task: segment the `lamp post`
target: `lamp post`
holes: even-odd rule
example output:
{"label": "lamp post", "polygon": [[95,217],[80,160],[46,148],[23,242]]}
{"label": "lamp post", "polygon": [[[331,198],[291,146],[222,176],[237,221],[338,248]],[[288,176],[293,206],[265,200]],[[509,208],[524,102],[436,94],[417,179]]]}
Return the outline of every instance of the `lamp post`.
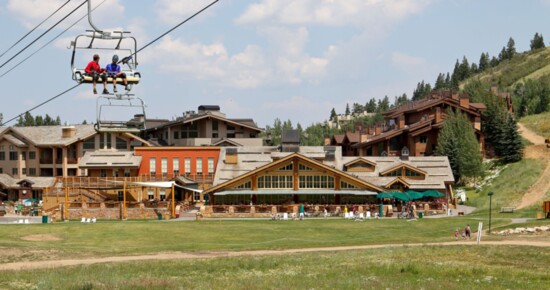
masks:
{"label": "lamp post", "polygon": [[490,199],[489,217],[489,230],[488,232],[490,235],[491,231],[491,220],[492,204],[492,197],[494,193],[492,192],[488,192],[488,195]]}

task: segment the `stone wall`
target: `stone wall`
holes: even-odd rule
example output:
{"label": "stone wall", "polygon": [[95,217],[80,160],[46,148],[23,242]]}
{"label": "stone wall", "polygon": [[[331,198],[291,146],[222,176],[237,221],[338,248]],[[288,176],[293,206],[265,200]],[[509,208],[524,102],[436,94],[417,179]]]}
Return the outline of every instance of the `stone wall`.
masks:
{"label": "stone wall", "polygon": [[[123,208],[119,205],[115,207],[106,207],[104,203],[101,203],[99,208],[89,208],[86,203],[82,203],[82,207],[70,207],[68,210],[68,218],[71,219],[92,218],[101,219],[121,219]],[[145,207],[144,203],[140,203],[138,207],[126,207],[126,219],[158,219],[158,213],[161,214],[163,219],[170,219],[171,209],[166,207],[156,208]],[[59,213],[63,214],[63,210],[61,205]]]}

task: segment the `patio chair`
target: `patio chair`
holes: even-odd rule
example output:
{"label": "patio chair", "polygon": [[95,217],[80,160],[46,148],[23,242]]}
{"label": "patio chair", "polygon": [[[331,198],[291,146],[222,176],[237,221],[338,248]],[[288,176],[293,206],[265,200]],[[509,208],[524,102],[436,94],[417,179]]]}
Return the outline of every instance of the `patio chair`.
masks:
{"label": "patio chair", "polygon": [[368,211],[366,213],[366,218],[369,219],[371,218],[371,213],[372,212]]}
{"label": "patio chair", "polygon": [[25,224],[29,224],[29,219],[25,219],[24,222]]}
{"label": "patio chair", "polygon": [[85,223],[86,222],[86,218],[84,217],[81,218],[81,223]]}
{"label": "patio chair", "polygon": [[96,218],[94,218],[96,217],[92,218],[91,222],[92,220],[92,223],[96,223]]}
{"label": "patio chair", "polygon": [[87,218],[86,221],[86,223],[91,223],[91,219],[89,218]]}
{"label": "patio chair", "polygon": [[283,213],[283,220],[288,220],[288,213],[284,212],[286,213]]}
{"label": "patio chair", "polygon": [[359,213],[359,219],[363,220],[364,218],[364,213]]}

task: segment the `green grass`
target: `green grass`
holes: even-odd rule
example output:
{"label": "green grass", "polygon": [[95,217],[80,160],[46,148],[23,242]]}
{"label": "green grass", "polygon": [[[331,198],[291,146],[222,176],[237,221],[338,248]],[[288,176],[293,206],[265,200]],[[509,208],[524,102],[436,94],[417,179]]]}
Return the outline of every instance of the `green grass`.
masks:
{"label": "green grass", "polygon": [[489,208],[489,202],[488,192],[493,192],[492,201],[492,216],[498,218],[525,217],[534,218],[540,206],[536,205],[523,210],[519,210],[514,213],[498,213],[501,207],[513,206],[519,203],[523,195],[536,180],[538,179],[544,168],[544,160],[525,159],[508,165],[492,183],[483,187],[481,191],[477,192],[473,189],[467,190],[468,200],[466,204],[467,205],[476,207],[476,211],[472,214],[473,217],[484,216],[488,216]]}
{"label": "green grass", "polygon": [[543,136],[546,138],[550,138],[550,112],[540,114],[527,116],[520,119],[519,122],[523,124],[528,128],[539,135]]}
{"label": "green grass", "polygon": [[[414,243],[448,241],[455,228],[462,228],[467,224],[477,227],[478,220],[467,217],[454,217],[456,218],[424,219],[409,222],[395,219],[354,222],[341,219],[293,221],[269,221],[265,220],[245,221],[160,222],[100,222],[96,224],[82,224],[75,222],[40,225],[14,225],[0,227],[0,246],[3,262],[27,261],[36,260],[115,256],[180,251],[210,251],[280,249],[397,243]],[[56,241],[29,241],[22,239],[31,234],[44,234],[60,238]],[[495,224],[505,224],[509,222],[504,220]]]}
{"label": "green grass", "polygon": [[5,271],[0,274],[0,288],[19,289],[368,289],[546,289],[550,283],[550,252],[534,247],[512,246],[477,246],[473,243],[467,246],[446,246],[404,247],[338,252],[307,253],[278,256],[235,257],[194,260],[152,261],[67,267],[41,270]]}

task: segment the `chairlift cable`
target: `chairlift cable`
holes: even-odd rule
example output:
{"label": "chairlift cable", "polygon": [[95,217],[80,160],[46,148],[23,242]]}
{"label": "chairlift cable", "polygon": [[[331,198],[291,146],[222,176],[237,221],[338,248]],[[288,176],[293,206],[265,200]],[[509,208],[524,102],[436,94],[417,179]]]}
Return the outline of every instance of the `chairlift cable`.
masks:
{"label": "chairlift cable", "polygon": [[47,100],[16,116],[1,124],[0,125],[3,126],[8,123],[13,121],[20,117],[22,117],[25,113],[30,112],[40,107],[69,92],[81,85],[83,83],[79,83],[66,90]]}
{"label": "chairlift cable", "polygon": [[[86,13],[84,16],[79,19],[71,25],[56,36],[37,50],[18,63],[7,71],[0,75],[0,79],[1,78],[13,70],[40,51],[50,44],[70,29],[75,25],[87,17]],[[102,5],[106,0],[104,0],[91,10],[93,11]]]}
{"label": "chairlift cable", "polygon": [[131,57],[133,56],[155,42],[162,38],[190,20],[196,16],[200,14],[212,6],[220,0],[215,0],[208,5],[204,7],[200,10],[175,26],[161,35],[145,45],[127,57]]}
{"label": "chairlift cable", "polygon": [[1,54],[0,53],[0,58],[3,56],[10,50],[18,44],[25,38],[30,34],[33,32],[45,22],[48,20],[55,14],[70,2],[70,0],[68,0],[63,4],[56,10],[45,19],[36,26],[17,41],[5,51]]}
{"label": "chairlift cable", "polygon": [[22,49],[17,53],[1,65],[0,64],[0,68],[4,67],[4,66],[20,54],[25,50],[32,45],[46,34],[71,15],[77,10],[84,4],[88,1],[86,0],[77,7],[74,9],[69,13],[43,33],[29,44]]}

